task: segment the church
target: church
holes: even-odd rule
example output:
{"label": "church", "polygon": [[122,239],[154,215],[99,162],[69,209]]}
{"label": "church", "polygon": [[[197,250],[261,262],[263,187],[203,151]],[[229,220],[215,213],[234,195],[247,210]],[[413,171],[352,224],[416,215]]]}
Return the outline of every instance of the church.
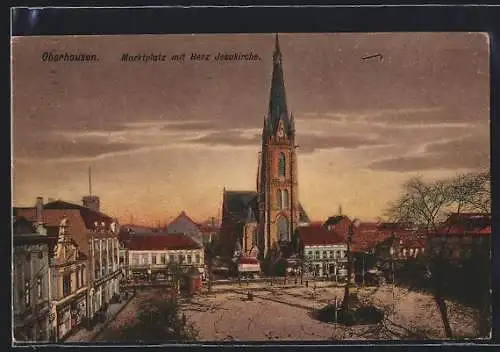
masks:
{"label": "church", "polygon": [[296,228],[309,225],[310,221],[299,200],[295,127],[293,115],[289,110],[286,99],[282,55],[277,34],[273,56],[272,79],[268,110],[264,120],[262,132],[262,145],[259,153],[256,185],[257,191],[237,191],[224,189],[222,205],[222,220],[220,238],[221,250],[227,255],[241,255],[259,258],[260,262],[274,262],[281,258],[287,258],[296,253],[295,242]]}

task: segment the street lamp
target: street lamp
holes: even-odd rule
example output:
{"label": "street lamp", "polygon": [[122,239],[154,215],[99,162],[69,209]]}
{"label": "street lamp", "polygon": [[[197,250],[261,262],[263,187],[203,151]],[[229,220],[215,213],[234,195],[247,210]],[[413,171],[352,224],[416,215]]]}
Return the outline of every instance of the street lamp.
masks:
{"label": "street lamp", "polygon": [[346,282],[344,293],[343,310],[348,310],[349,306],[349,287],[352,282],[352,259],[351,248],[352,238],[354,235],[356,230],[359,226],[360,222],[356,217],[351,223],[349,227],[347,239],[347,278],[347,284]]}

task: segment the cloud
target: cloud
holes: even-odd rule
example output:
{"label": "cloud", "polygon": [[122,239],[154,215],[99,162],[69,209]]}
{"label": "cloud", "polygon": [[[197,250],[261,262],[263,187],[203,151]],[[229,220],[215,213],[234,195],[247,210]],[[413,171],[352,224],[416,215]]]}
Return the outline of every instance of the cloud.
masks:
{"label": "cloud", "polygon": [[54,140],[48,141],[41,139],[31,143],[29,149],[22,147],[14,148],[14,158],[22,160],[37,160],[44,161],[54,159],[63,159],[94,158],[107,153],[114,152],[128,152],[138,147],[138,145],[133,143],[97,143],[86,141],[73,142],[69,140]]}
{"label": "cloud", "polygon": [[472,134],[471,135],[446,141],[426,144],[421,148],[419,154],[407,155],[379,160],[368,164],[368,169],[391,171],[401,172],[414,171],[422,171],[444,169],[480,169],[489,166],[490,160],[490,148],[488,139],[484,135]]}
{"label": "cloud", "polygon": [[199,145],[214,146],[255,146],[255,147],[259,146],[261,139],[260,135],[256,133],[250,134],[246,133],[243,131],[235,132],[237,131],[220,131],[216,132],[210,133],[204,136],[197,138],[185,140],[183,143]]}
{"label": "cloud", "polygon": [[344,149],[355,149],[370,146],[381,146],[387,144],[377,138],[371,138],[370,136],[341,134],[335,135],[325,135],[309,133],[310,134],[298,134],[297,139],[301,153],[311,153],[317,150],[331,149],[335,149],[339,148]]}

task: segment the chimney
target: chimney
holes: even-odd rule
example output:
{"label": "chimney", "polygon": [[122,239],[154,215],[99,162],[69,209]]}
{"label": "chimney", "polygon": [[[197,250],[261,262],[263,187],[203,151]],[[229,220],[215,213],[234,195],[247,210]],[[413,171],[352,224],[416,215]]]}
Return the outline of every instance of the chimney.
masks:
{"label": "chimney", "polygon": [[37,197],[36,202],[36,220],[37,224],[42,224],[43,222],[43,208],[44,206],[43,201],[43,197]]}

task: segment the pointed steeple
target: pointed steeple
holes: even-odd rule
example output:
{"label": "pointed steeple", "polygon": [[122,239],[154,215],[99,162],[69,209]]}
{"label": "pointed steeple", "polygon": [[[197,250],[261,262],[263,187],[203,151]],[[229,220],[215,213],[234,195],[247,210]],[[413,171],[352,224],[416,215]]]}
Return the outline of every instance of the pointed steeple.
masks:
{"label": "pointed steeple", "polygon": [[268,127],[271,133],[275,132],[278,125],[278,121],[282,119],[284,122],[284,126],[287,133],[291,132],[288,110],[286,99],[283,68],[282,65],[282,55],[280,49],[278,36],[276,33],[275,47],[273,55],[273,69],[271,87],[268,116]]}

